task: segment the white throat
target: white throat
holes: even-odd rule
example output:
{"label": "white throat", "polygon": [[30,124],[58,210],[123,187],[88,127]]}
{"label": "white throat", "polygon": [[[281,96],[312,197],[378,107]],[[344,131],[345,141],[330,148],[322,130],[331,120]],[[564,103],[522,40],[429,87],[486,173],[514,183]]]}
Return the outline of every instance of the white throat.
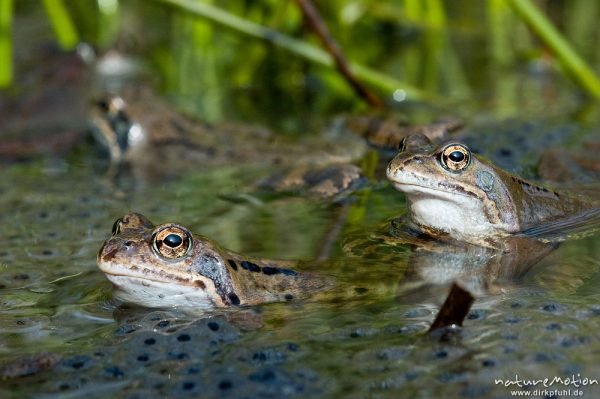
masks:
{"label": "white throat", "polygon": [[217,306],[212,299],[206,290],[195,287],[185,286],[177,286],[174,284],[127,276],[121,276],[106,274],[107,278],[118,288],[115,292],[117,298],[125,302],[135,303],[147,307],[187,307],[194,308],[198,310],[206,310],[211,309]]}
{"label": "white throat", "polygon": [[505,230],[505,226],[491,223],[488,219],[482,201],[462,194],[408,185],[397,185],[398,189],[405,192],[413,221],[419,225],[445,232],[458,239],[469,241],[470,237],[479,239],[484,236],[499,235]]}

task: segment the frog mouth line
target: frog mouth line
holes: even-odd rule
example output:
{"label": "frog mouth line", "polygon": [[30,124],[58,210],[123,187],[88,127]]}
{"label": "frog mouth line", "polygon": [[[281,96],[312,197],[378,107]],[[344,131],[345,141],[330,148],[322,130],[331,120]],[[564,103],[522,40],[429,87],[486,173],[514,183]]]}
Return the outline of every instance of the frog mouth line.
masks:
{"label": "frog mouth line", "polygon": [[[158,280],[138,276],[134,276],[130,274],[126,274],[112,273],[105,272],[103,273],[107,276],[114,277],[123,277],[128,278],[134,280],[139,280],[140,282],[145,281],[149,281],[147,282],[151,283],[172,284],[174,282],[170,281]],[[193,284],[177,284],[180,285],[193,286]]]}
{"label": "frog mouth line", "polygon": [[[392,182],[393,186],[398,190],[403,192],[406,194],[413,194],[413,191],[418,191],[416,190],[411,190],[407,192],[402,188],[411,187],[418,188],[419,192],[426,194],[430,192],[429,194],[439,193],[446,194],[442,197],[448,197],[456,195],[472,199],[475,195],[471,193],[466,192],[462,192],[447,190],[443,190],[427,186],[420,185],[411,183],[404,183]],[[456,189],[455,185],[450,187],[450,189]],[[437,195],[439,197],[443,195]]]}
{"label": "frog mouth line", "polygon": [[133,279],[142,283],[146,281],[150,283],[173,284],[180,286],[184,286],[197,289],[206,290],[206,284],[200,280],[191,281],[188,279],[180,278],[176,278],[176,281],[168,281],[155,279],[144,276],[128,274],[110,272],[106,271],[101,268],[102,272],[112,281],[109,277],[122,277],[126,278]]}

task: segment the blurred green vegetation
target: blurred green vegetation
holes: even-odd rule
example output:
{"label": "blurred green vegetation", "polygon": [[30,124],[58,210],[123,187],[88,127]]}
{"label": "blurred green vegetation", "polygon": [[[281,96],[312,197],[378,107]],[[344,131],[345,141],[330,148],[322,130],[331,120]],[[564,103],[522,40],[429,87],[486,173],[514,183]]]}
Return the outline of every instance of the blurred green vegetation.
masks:
{"label": "blurred green vegetation", "polygon": [[[597,21],[600,6],[596,2],[583,0],[491,0],[483,2],[468,0],[392,0],[384,2],[372,0],[314,1],[331,32],[342,48],[358,79],[393,107],[401,107],[411,99],[448,108],[456,104],[468,104],[493,108],[499,116],[511,115],[540,98],[540,108],[547,109],[548,98],[600,98],[600,83],[595,72],[600,62]],[[295,131],[303,128],[299,115],[364,110],[368,107],[352,90],[338,72],[316,36],[304,22],[296,1],[256,0],[232,0],[225,2],[206,0],[43,0],[46,22],[51,28],[56,42],[62,49],[73,49],[80,40],[90,43],[101,53],[115,48],[140,58],[151,72],[159,89],[185,110],[210,121],[257,114],[276,115],[282,127]],[[19,29],[23,15],[33,12],[37,1],[0,0],[0,85],[7,86],[11,80],[11,51],[29,43],[11,42],[11,27]]]}

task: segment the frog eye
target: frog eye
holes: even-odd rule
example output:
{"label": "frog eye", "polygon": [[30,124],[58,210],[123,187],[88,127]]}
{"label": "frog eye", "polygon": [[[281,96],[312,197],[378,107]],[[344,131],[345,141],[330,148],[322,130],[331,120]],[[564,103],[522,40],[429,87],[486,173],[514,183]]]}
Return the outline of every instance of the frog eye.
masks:
{"label": "frog eye", "polygon": [[97,106],[104,112],[108,112],[110,108],[109,103],[107,100],[103,99],[96,102]]}
{"label": "frog eye", "polygon": [[440,158],[441,165],[446,169],[452,172],[458,172],[462,171],[467,168],[469,164],[471,159],[471,155],[470,151],[466,146],[459,144],[451,144],[446,146],[441,153]]}
{"label": "frog eye", "polygon": [[188,253],[192,246],[192,241],[191,234],[186,230],[180,227],[171,225],[162,228],[155,233],[152,240],[152,247],[156,254],[168,259],[175,259],[183,257]]}
{"label": "frog eye", "polygon": [[398,148],[399,152],[404,152],[406,150],[406,146],[407,136],[405,136],[400,142],[398,146]]}
{"label": "frog eye", "polygon": [[114,223],[112,227],[112,235],[114,236],[119,234],[121,230],[121,225],[123,221],[121,217],[114,222]]}

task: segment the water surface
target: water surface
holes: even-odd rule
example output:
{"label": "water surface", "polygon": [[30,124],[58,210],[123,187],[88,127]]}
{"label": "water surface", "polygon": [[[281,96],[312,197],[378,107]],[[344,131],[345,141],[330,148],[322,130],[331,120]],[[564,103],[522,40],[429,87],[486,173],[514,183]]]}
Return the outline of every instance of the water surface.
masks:
{"label": "water surface", "polygon": [[[497,290],[478,299],[459,334],[440,338],[424,335],[447,292],[447,285],[423,285],[415,278],[414,247],[398,242],[389,231],[389,220],[405,211],[403,196],[385,184],[374,184],[343,204],[294,196],[273,196],[246,189],[261,171],[226,168],[192,173],[177,181],[146,187],[125,177],[116,183],[105,177],[98,163],[82,159],[67,161],[42,161],[4,167],[0,191],[3,226],[0,253],[0,359],[5,365],[43,352],[56,356],[53,367],[28,377],[10,378],[0,382],[0,397],[140,397],[189,396],[334,397],[506,397],[511,389],[494,384],[494,379],[580,376],[599,379],[598,352],[600,348],[599,236],[567,242],[520,278],[500,284]],[[156,223],[177,221],[229,248],[255,256],[303,260],[298,267],[336,277],[337,288],[304,301],[266,305],[240,311],[215,313],[198,318],[173,310],[146,309],[123,305],[112,298],[111,285],[95,266],[96,253],[109,234],[114,219],[130,211],[142,212]],[[597,386],[580,388],[590,397],[599,392]],[[330,255],[324,262],[312,260],[324,252]],[[322,248],[328,238],[334,240],[330,248]],[[341,222],[340,234],[331,236]]]}

